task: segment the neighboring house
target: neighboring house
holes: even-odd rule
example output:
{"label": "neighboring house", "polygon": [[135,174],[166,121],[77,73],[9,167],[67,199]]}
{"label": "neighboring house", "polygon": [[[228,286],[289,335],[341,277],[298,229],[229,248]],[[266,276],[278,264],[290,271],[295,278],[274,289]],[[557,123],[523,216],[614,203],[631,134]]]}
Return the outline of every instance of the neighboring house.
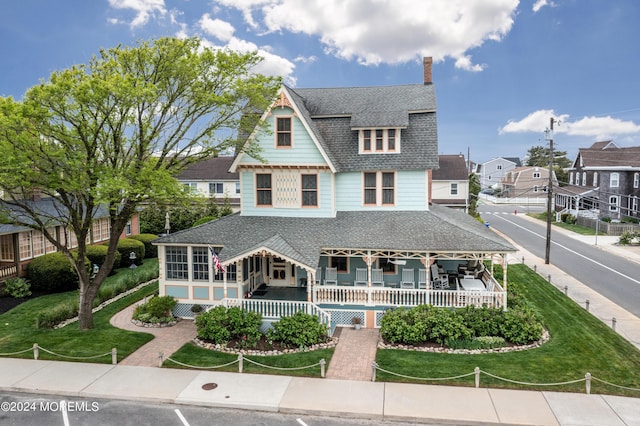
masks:
{"label": "neighboring house", "polygon": [[238,172],[228,172],[235,157],[227,156],[222,156],[205,160],[191,165],[181,172],[176,178],[184,185],[187,186],[203,196],[207,197],[214,198],[221,204],[227,196],[234,212],[239,210],[240,206],[240,182]]}
{"label": "neighboring house", "polygon": [[[43,233],[25,226],[10,224],[0,224],[0,281],[17,276],[22,277],[27,275],[29,264],[34,258],[57,251],[56,247],[44,237]],[[107,211],[103,210],[94,221],[90,234],[90,243],[98,243],[108,241],[111,229]],[[56,222],[55,218],[59,216],[58,210],[60,206],[55,206],[55,200],[51,198],[44,198],[33,201],[34,210],[40,212],[45,216],[51,219],[52,223]],[[74,233],[61,223],[51,225],[50,232],[57,236],[57,241],[66,241],[67,247],[72,248],[77,247],[77,241]],[[139,220],[137,212],[123,231],[121,238],[139,234]]]}
{"label": "neighboring house", "polygon": [[[545,196],[549,182],[549,169],[535,166],[524,166],[513,169],[507,172],[501,183],[501,196],[511,198],[521,198],[528,197],[528,198]],[[559,184],[553,171],[552,182],[553,188]]]}
{"label": "neighboring house", "polygon": [[[272,107],[262,115],[271,131],[255,130],[248,141],[260,145],[263,162],[246,154],[238,154],[229,170],[239,173],[241,185],[241,212],[157,239],[160,272],[159,293],[179,299],[174,314],[189,318],[192,304],[237,306],[261,312],[266,321],[301,310],[318,315],[326,325],[349,324],[357,316],[368,327],[376,327],[387,308],[425,304],[453,307],[485,304],[506,309],[506,256],[515,248],[464,212],[432,204],[432,170],[438,167],[436,103],[431,77],[431,58],[425,60],[424,84],[397,86],[305,89],[282,86]],[[494,260],[505,265],[504,281],[498,284],[491,274]],[[491,261],[490,270],[484,270],[480,260]]]}
{"label": "neighboring house", "polygon": [[432,170],[432,202],[444,206],[462,209],[468,209],[469,185],[469,176],[467,168],[467,164],[463,155],[439,155],[439,168]]}
{"label": "neighboring house", "polygon": [[555,199],[557,208],[563,208],[575,215],[597,216],[617,220],[627,217],[640,218],[640,147],[620,147],[611,141],[595,142],[590,148],[580,148],[575,160],[568,170],[569,185],[558,189]]}
{"label": "neighboring house", "polygon": [[498,157],[477,165],[476,172],[479,178],[481,189],[493,188],[497,188],[507,172],[521,166],[520,159],[515,157]]}

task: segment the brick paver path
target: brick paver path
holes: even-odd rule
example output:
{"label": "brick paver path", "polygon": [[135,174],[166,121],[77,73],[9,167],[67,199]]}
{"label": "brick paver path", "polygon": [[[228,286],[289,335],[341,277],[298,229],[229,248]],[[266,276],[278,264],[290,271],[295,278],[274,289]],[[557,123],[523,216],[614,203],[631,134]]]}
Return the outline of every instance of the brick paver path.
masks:
{"label": "brick paver path", "polygon": [[364,329],[356,330],[352,328],[344,327],[340,330],[339,340],[332,357],[327,372],[326,377],[332,379],[357,380],[370,381],[372,376],[372,364],[375,360],[377,346],[379,338],[379,329]]}
{"label": "brick paver path", "polygon": [[147,366],[157,367],[159,364],[159,353],[162,352],[165,359],[175,352],[186,343],[190,341],[196,337],[196,328],[193,320],[185,319],[177,322],[174,326],[161,328],[151,328],[137,326],[131,322],[132,315],[136,305],[134,304],[113,316],[110,321],[113,326],[127,330],[133,331],[144,332],[155,335],[154,339],[138,349],[120,362],[121,365]]}

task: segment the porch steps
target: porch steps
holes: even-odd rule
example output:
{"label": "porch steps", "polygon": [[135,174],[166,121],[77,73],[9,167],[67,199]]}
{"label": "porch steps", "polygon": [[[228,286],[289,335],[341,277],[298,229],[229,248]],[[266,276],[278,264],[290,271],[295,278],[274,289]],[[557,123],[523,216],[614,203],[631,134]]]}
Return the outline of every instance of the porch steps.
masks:
{"label": "porch steps", "polygon": [[372,364],[375,360],[377,347],[379,338],[379,329],[367,329],[363,328],[358,330],[348,327],[337,327],[334,335],[338,336],[339,340],[332,357],[325,377],[329,379],[370,381],[372,376]]}

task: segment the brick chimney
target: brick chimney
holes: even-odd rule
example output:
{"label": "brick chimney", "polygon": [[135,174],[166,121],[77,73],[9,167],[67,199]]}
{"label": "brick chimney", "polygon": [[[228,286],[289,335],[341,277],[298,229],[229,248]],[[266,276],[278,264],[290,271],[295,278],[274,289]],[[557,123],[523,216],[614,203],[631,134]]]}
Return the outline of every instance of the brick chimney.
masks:
{"label": "brick chimney", "polygon": [[426,85],[431,84],[433,83],[432,78],[432,57],[425,57],[423,58],[424,78],[424,84]]}

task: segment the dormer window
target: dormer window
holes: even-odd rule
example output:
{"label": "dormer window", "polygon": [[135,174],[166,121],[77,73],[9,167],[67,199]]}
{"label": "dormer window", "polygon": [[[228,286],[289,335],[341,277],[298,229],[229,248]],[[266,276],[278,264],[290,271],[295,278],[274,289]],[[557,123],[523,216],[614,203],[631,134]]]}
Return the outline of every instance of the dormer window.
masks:
{"label": "dormer window", "polygon": [[359,154],[400,153],[400,129],[391,128],[389,129],[363,129],[359,130]]}

